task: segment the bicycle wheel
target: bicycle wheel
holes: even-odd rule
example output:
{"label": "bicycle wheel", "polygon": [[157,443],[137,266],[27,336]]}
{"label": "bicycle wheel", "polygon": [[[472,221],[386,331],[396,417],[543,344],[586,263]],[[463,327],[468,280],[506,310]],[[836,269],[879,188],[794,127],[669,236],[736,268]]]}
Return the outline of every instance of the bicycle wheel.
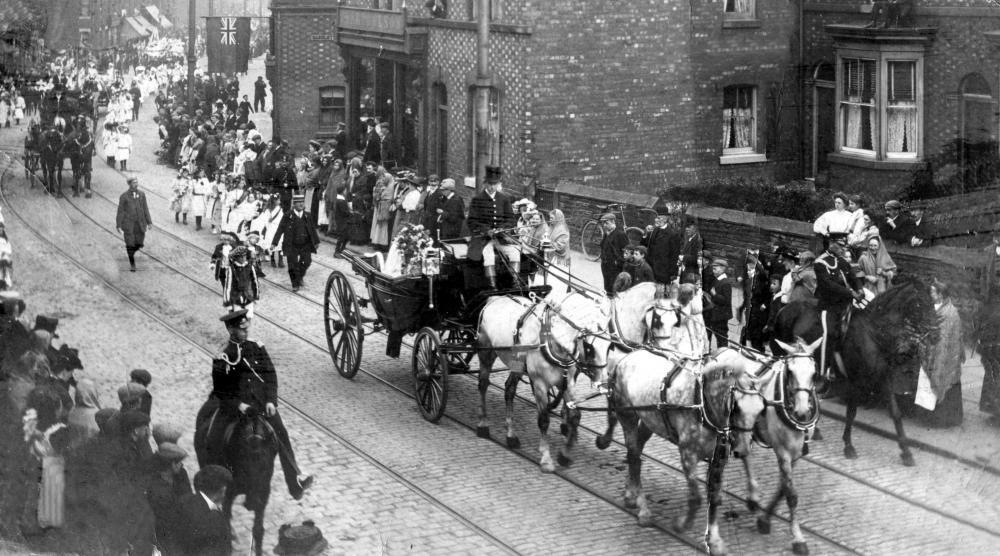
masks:
{"label": "bicycle wheel", "polygon": [[586,258],[592,261],[598,261],[601,257],[601,246],[605,233],[597,220],[590,220],[583,226],[580,238],[582,252]]}
{"label": "bicycle wheel", "polygon": [[625,229],[626,236],[628,237],[630,244],[635,245],[639,245],[641,242],[644,235],[644,230],[637,227],[632,226]]}

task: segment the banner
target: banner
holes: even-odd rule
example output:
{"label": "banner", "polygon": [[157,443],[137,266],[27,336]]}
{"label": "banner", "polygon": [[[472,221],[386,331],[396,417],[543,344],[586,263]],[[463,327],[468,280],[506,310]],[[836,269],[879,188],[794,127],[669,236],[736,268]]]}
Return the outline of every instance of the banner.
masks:
{"label": "banner", "polygon": [[223,73],[247,72],[250,50],[250,27],[251,17],[207,17],[206,22],[206,52],[208,60],[208,74]]}

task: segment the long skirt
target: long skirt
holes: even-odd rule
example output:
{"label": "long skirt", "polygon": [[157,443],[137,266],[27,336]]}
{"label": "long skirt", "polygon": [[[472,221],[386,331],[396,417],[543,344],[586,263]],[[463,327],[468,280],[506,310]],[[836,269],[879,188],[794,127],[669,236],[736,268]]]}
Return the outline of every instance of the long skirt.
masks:
{"label": "long skirt", "polygon": [[952,427],[961,425],[963,418],[963,405],[961,384],[960,381],[947,390],[943,398],[938,401],[934,411],[929,411],[918,406],[916,409],[918,416],[923,419],[926,424],[935,427]]}
{"label": "long skirt", "polygon": [[42,477],[38,508],[38,522],[40,527],[63,527],[65,519],[65,459],[61,456],[44,456],[42,460]]}
{"label": "long skirt", "polygon": [[982,355],[982,361],[984,368],[984,373],[983,384],[979,406],[981,411],[995,415],[1000,415],[1000,358],[1000,354],[992,353],[997,348],[992,348]]}
{"label": "long skirt", "polygon": [[222,223],[223,203],[222,199],[218,198],[209,199],[210,214],[211,224],[215,226],[221,227]]}

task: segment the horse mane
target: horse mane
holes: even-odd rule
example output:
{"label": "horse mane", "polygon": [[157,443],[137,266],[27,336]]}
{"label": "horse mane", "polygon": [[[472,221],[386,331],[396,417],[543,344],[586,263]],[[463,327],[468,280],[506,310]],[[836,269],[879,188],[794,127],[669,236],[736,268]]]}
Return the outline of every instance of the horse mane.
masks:
{"label": "horse mane", "polygon": [[934,343],[938,327],[936,313],[927,288],[921,282],[911,279],[896,285],[873,299],[862,313],[871,321],[872,330],[877,342],[890,351],[895,351],[901,344],[908,343],[915,345],[930,345]]}

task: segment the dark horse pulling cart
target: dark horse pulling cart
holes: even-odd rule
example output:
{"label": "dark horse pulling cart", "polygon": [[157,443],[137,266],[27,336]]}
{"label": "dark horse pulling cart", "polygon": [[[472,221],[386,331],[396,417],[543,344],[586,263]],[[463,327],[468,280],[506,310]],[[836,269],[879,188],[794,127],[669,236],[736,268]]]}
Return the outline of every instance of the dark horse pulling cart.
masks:
{"label": "dark horse pulling cart", "polygon": [[89,148],[83,153],[74,141],[79,132],[78,127],[85,120],[80,116],[94,120],[94,99],[97,94],[79,90],[53,89],[44,93],[39,100],[39,113],[40,126],[31,128],[25,142],[25,165],[26,173],[33,174],[41,167],[44,182],[49,193],[61,195],[63,162],[68,156],[72,163],[74,179],[74,193],[78,194],[81,177],[85,182],[89,191],[90,177],[89,158],[93,156],[92,137]]}
{"label": "dark horse pulling cart", "polygon": [[[363,256],[347,251],[342,252],[356,273],[364,278],[369,298],[359,298],[345,275],[339,271],[332,271],[326,283],[324,317],[329,350],[335,367],[344,378],[353,378],[358,371],[363,345],[366,323],[371,325],[371,332],[385,331],[388,335],[387,355],[398,357],[403,335],[415,333],[411,361],[417,403],[422,416],[430,422],[436,422],[445,414],[448,375],[477,373],[469,365],[476,352],[477,330],[480,313],[489,297],[507,295],[527,296],[530,292],[543,298],[551,290],[550,286],[529,286],[529,276],[524,271],[515,282],[509,275],[495,290],[489,287],[480,264],[468,261],[463,255],[466,244],[460,240],[446,242],[441,249],[440,270],[438,274],[393,277],[380,271],[374,257]],[[372,306],[376,318],[370,320],[362,315],[361,306]]]}

